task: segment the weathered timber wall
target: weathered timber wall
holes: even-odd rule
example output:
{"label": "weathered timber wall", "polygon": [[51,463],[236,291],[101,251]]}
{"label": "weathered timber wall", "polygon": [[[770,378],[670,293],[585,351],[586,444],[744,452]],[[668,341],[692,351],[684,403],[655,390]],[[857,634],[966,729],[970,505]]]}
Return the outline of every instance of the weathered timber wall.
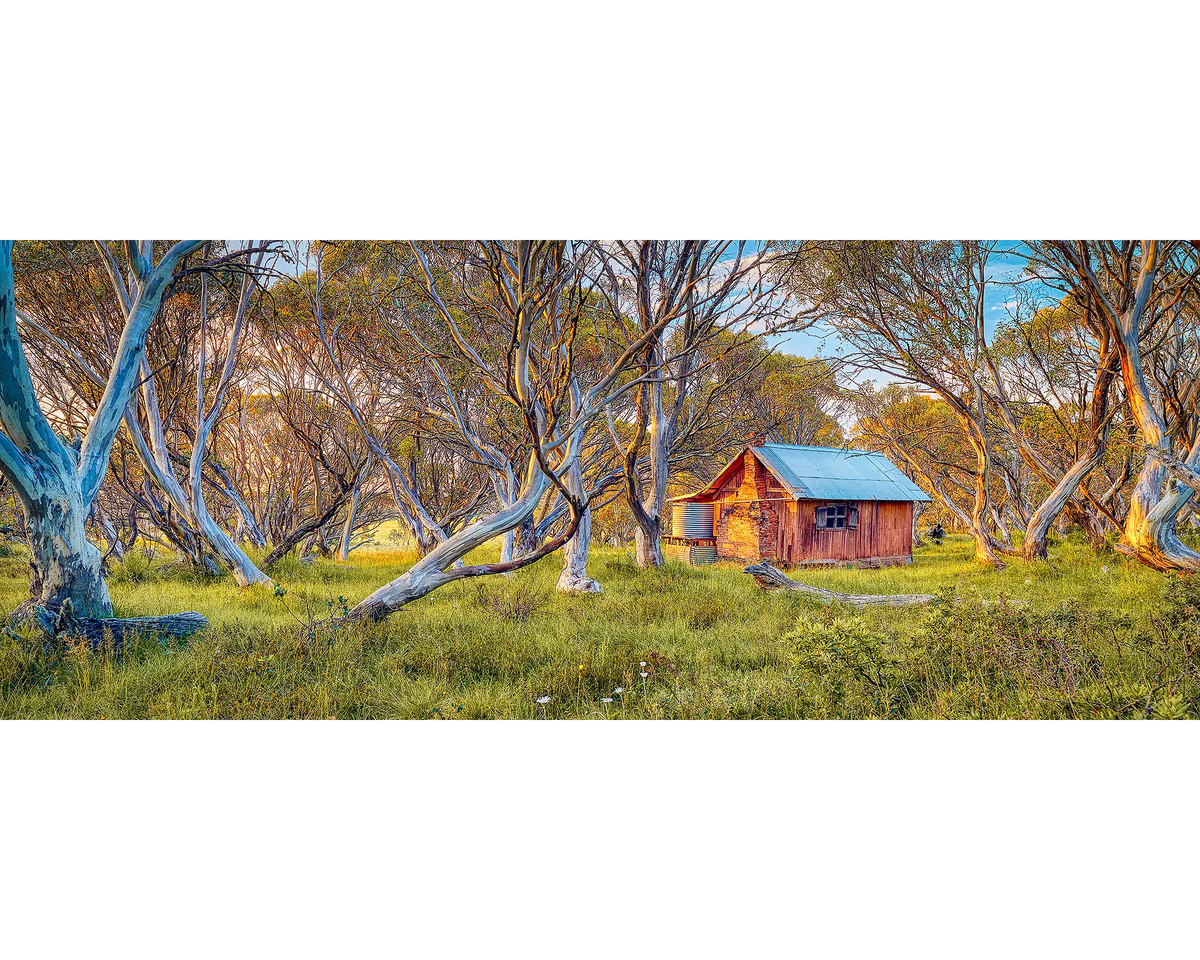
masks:
{"label": "weathered timber wall", "polygon": [[836,501],[804,501],[786,503],[787,511],[777,542],[777,557],[781,563],[798,563],[815,560],[849,561],[882,558],[893,560],[911,557],[912,503],[904,501],[896,502],[858,501],[858,529],[829,530],[815,528],[815,516],[817,508]]}

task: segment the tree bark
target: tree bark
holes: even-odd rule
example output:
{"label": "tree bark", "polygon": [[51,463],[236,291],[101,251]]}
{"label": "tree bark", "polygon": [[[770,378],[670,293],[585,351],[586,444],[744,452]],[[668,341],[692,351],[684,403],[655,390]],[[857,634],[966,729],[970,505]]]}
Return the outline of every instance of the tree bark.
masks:
{"label": "tree bark", "polygon": [[1023,553],[1026,560],[1045,559],[1047,555],[1046,541],[1051,525],[1070,501],[1080,485],[1103,458],[1106,449],[1103,444],[1093,448],[1091,455],[1076,462],[1058,482],[1051,493],[1037,508],[1029,521],[1022,546]]}
{"label": "tree bark", "polygon": [[[587,564],[592,522],[590,507],[583,511],[577,530],[564,546],[562,569],[557,584],[558,592],[568,594],[599,593],[603,592],[601,585],[587,574]],[[576,456],[564,479],[565,486],[576,497],[582,500],[585,494],[582,471],[578,456]]]}
{"label": "tree bark", "polygon": [[513,530],[514,535],[513,556],[518,559],[536,551],[538,543],[536,533],[536,525],[532,510]]}
{"label": "tree bark", "polygon": [[112,606],[102,573],[100,552],[85,536],[85,524],[107,468],[115,436],[134,389],[146,333],[157,312],[166,286],[179,260],[202,245],[198,240],[175,244],[156,268],[150,263],[150,242],[140,246],[129,243],[131,269],[138,281],[137,297],[126,312],[126,320],[108,380],[80,448],[78,462],[54,433],[39,406],[17,329],[11,241],[0,242],[0,426],[0,470],[18,493],[26,515],[28,539],[34,563],[33,602],[55,616],[65,608],[87,618],[111,618]]}
{"label": "tree bark", "polygon": [[84,524],[87,513],[76,485],[72,483],[56,483],[49,476],[43,489],[25,504],[28,543],[32,555],[35,574],[31,589],[35,603],[55,613],[68,601],[79,616],[91,618],[112,617],[112,605],[103,576],[100,550],[86,538]]}
{"label": "tree bark", "polygon": [[343,563],[348,561],[351,550],[351,541],[357,515],[360,495],[359,486],[356,485],[352,493],[346,519],[344,524],[338,552],[338,557]]}
{"label": "tree bark", "polygon": [[797,582],[791,579],[768,562],[761,562],[744,568],[744,572],[751,574],[759,585],[765,589],[782,589],[810,596],[827,605],[838,603],[861,607],[874,606],[910,606],[934,602],[936,597],[929,595],[861,595],[845,594]]}

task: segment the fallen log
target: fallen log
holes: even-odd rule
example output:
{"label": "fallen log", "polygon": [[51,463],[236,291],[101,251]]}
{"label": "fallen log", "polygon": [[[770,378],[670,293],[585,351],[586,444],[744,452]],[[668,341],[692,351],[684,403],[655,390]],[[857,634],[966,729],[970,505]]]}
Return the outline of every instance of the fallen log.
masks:
{"label": "fallen log", "polygon": [[931,595],[863,595],[845,594],[801,583],[791,579],[778,569],[765,561],[745,567],[744,572],[751,574],[759,585],[765,589],[781,589],[811,596],[825,604],[841,603],[853,606],[904,606],[917,605],[934,602],[936,598]]}
{"label": "fallen log", "polygon": [[198,612],[183,612],[178,614],[156,617],[87,619],[81,618],[73,621],[68,632],[86,640],[96,649],[105,643],[105,634],[111,634],[114,645],[121,646],[132,636],[151,635],[157,637],[161,644],[169,638],[184,638],[208,627],[208,619]]}
{"label": "fallen log", "polygon": [[154,635],[164,644],[169,638],[184,638],[209,626],[207,618],[197,612],[184,612],[165,616],[126,618],[82,618],[74,616],[68,601],[57,613],[27,602],[17,609],[11,618],[14,626],[39,629],[49,636],[85,640],[95,649],[103,647],[111,635],[113,645],[119,648],[129,639],[135,636]]}

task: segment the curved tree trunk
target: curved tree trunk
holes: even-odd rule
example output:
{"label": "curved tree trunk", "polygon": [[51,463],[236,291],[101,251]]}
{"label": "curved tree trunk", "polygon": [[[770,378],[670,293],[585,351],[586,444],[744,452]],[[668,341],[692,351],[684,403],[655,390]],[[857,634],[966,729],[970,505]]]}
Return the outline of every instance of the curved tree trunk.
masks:
{"label": "curved tree trunk", "polygon": [[1082,483],[1103,458],[1106,447],[1100,443],[1089,456],[1077,461],[1063,476],[1046,499],[1040,504],[1029,521],[1022,546],[1024,557],[1028,560],[1047,558],[1046,541],[1050,528]]}
{"label": "curved tree trunk", "polygon": [[197,240],[175,244],[156,268],[151,263],[152,244],[127,243],[131,269],[138,280],[137,296],[126,312],[127,318],[104,391],[80,448],[78,461],[54,433],[38,403],[16,325],[11,241],[0,242],[0,426],[0,470],[18,493],[25,512],[34,573],[32,606],[38,620],[79,617],[98,619],[112,617],[112,604],[102,575],[100,551],[86,538],[85,524],[107,468],[115,436],[134,390],[147,330],[157,314],[163,292],[179,260],[202,245]]}
{"label": "curved tree trunk", "polygon": [[377,590],[354,607],[349,614],[350,618],[381,619],[446,584],[467,576],[501,573],[537,556],[536,552],[521,555],[508,564],[487,564],[469,568],[453,566],[473,550],[511,530],[529,525],[538,504],[552,482],[531,459],[530,474],[524,494],[511,505],[503,507],[491,516],[467,526],[436,546],[405,573]]}
{"label": "curved tree trunk", "polygon": [[975,542],[975,560],[981,564],[991,566],[997,570],[1002,569],[1006,566],[996,553],[994,541],[986,527],[985,517],[989,504],[989,457],[983,442],[970,433],[971,441],[977,457],[977,465],[975,477],[975,494],[970,522],[970,529]]}
{"label": "curved tree trunk", "polygon": [[1119,319],[1118,329],[1121,370],[1131,411],[1146,449],[1146,459],[1132,493],[1123,535],[1123,548],[1150,566],[1162,570],[1192,572],[1200,571],[1200,554],[1182,543],[1176,529],[1176,517],[1193,496],[1193,489],[1173,479],[1168,483],[1167,463],[1190,470],[1200,465],[1200,434],[1196,439],[1182,464],[1172,454],[1171,439],[1164,418],[1155,405],[1145,378],[1140,357],[1140,322],[1158,265],[1156,242],[1150,241],[1145,244],[1137,300]]}
{"label": "curved tree trunk", "polygon": [[[1176,526],[1177,516],[1194,497],[1194,488],[1179,480],[1180,475],[1193,482],[1200,481],[1196,472],[1200,465],[1200,436],[1198,436],[1186,460],[1180,462],[1163,448],[1158,456],[1148,451],[1147,460],[1132,495],[1124,532],[1124,547],[1149,566],[1166,571],[1200,572],[1200,554],[1185,545],[1179,538]],[[1177,475],[1168,479],[1169,472]]]}

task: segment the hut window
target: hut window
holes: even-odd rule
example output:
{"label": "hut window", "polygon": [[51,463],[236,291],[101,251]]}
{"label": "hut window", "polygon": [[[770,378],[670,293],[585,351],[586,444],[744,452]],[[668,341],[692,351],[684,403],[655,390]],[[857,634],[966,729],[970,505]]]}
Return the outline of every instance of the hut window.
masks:
{"label": "hut window", "polygon": [[857,529],[858,511],[857,505],[845,503],[846,504],[832,504],[816,507],[815,525],[819,529]]}

